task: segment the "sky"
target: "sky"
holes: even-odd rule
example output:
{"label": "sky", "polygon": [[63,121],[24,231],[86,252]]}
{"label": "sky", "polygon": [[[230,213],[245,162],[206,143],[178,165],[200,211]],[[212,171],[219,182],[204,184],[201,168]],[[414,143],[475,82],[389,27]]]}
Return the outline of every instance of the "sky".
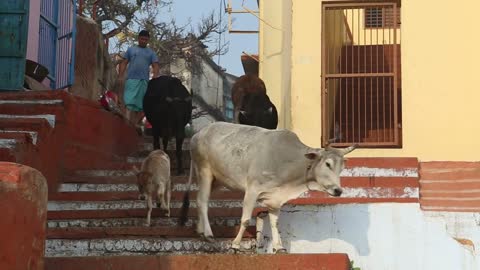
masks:
{"label": "sky", "polygon": [[[228,14],[224,12],[225,8],[229,0],[173,0],[173,4],[171,8],[171,13],[165,15],[174,17],[176,21],[179,25],[184,25],[190,20],[195,30],[202,17],[206,17],[214,10],[215,16],[218,20],[220,10],[222,17],[222,23],[228,24]],[[258,34],[240,34],[224,32],[221,37],[221,42],[229,42],[229,50],[227,54],[213,58],[214,62],[226,69],[226,72],[237,76],[244,75],[244,73],[240,58],[243,51],[249,54],[258,54]],[[246,14],[232,14],[233,21],[232,26],[232,30],[258,30],[258,19],[253,15],[248,13]],[[257,0],[230,0],[232,7],[233,10],[241,10],[242,3],[251,10],[258,11]],[[213,44],[205,44],[210,47],[218,46],[218,41]]]}

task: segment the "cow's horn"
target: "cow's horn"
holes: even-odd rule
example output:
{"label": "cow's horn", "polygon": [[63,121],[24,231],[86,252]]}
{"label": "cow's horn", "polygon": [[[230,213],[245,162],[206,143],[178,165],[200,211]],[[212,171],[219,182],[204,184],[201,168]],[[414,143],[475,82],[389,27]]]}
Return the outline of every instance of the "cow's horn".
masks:
{"label": "cow's horn", "polygon": [[358,147],[358,144],[355,144],[353,145],[343,149],[341,149],[343,155],[345,155],[351,152]]}

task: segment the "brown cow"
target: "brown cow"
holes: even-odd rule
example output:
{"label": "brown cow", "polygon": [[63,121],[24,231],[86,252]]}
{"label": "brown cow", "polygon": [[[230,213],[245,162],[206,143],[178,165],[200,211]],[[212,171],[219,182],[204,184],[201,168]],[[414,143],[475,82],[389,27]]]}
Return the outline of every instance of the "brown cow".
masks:
{"label": "brown cow", "polygon": [[249,74],[240,77],[235,83],[232,88],[232,94],[231,92],[233,107],[234,105],[234,121],[239,124],[239,114],[240,108],[242,108],[244,96],[247,94],[266,94],[266,87],[264,83],[260,78],[255,75]]}

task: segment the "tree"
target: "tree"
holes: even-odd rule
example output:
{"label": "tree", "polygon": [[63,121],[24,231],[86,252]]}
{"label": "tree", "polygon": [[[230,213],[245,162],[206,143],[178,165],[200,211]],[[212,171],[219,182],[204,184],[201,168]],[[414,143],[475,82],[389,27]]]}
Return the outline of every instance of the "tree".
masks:
{"label": "tree", "polygon": [[[105,39],[109,45],[110,53],[124,52],[126,48],[135,42],[137,34],[140,29],[148,29],[151,34],[151,47],[160,57],[161,65],[173,63],[178,59],[184,59],[187,68],[193,72],[201,72],[201,59],[210,58],[216,55],[224,55],[228,49],[228,43],[219,44],[218,39],[226,30],[226,25],[222,25],[216,20],[214,11],[199,22],[195,30],[190,21],[185,25],[179,26],[174,19],[167,22],[159,20],[159,13],[171,6],[173,0],[81,0],[80,5],[84,15],[94,19],[101,28]],[[208,50],[205,44],[217,44],[214,49]]]}

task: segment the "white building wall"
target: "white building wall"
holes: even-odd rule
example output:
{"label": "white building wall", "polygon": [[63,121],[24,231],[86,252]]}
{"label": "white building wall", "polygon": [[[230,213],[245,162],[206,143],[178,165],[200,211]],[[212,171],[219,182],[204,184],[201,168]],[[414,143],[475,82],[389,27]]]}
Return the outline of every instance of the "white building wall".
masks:
{"label": "white building wall", "polygon": [[192,88],[194,93],[202,97],[205,101],[207,103],[213,107],[221,109],[223,106],[223,79],[219,73],[208,64],[205,62],[202,63],[203,69],[203,73],[193,75],[192,80]]}
{"label": "white building wall", "polygon": [[[480,213],[445,213],[423,212],[416,203],[377,203],[375,204],[352,204],[321,206],[287,206],[282,209],[279,221],[279,225],[284,246],[290,253],[347,253],[354,262],[354,267],[358,267],[362,270],[415,270],[480,270],[480,252],[474,248],[480,246]],[[259,252],[271,252],[270,233],[270,226],[267,218],[264,229],[266,236],[266,248]],[[473,243],[473,247],[461,244],[454,238],[468,239]]]}

